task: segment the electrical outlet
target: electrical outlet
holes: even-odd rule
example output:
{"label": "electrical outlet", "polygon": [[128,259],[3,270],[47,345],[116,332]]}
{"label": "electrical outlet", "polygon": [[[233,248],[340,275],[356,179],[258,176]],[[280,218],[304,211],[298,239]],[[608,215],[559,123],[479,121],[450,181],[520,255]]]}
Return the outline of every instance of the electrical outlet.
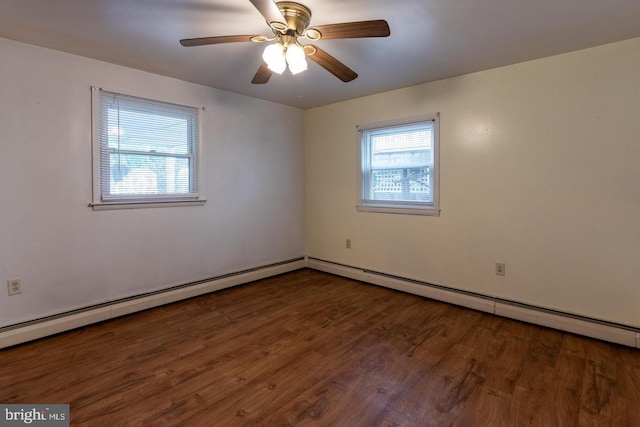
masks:
{"label": "electrical outlet", "polygon": [[22,280],[20,279],[9,279],[11,280],[7,280],[8,291],[8,295],[11,296],[19,294],[23,293],[22,292]]}
{"label": "electrical outlet", "polygon": [[505,276],[506,270],[506,268],[505,263],[496,263],[495,266],[495,274],[501,276]]}
{"label": "electrical outlet", "polygon": [[347,249],[351,249],[351,239],[346,239],[346,243],[345,245]]}

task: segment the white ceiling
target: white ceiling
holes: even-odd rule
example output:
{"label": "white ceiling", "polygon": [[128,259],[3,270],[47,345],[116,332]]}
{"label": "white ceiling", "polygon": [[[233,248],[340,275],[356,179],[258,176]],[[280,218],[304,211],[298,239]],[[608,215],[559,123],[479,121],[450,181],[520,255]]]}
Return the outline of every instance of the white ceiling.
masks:
{"label": "white ceiling", "polygon": [[251,85],[251,80],[260,63],[264,44],[240,43],[185,48],[179,45],[178,39],[233,34],[271,34],[263,18],[248,0],[1,0],[0,5],[0,37],[16,40],[97,59],[301,108],[309,108],[394,89],[640,36],[640,0],[301,0],[313,13],[311,25],[378,19],[386,19],[391,29],[391,37],[318,41],[317,45],[357,72],[360,77],[349,83],[344,83],[310,60],[307,72],[293,76],[289,74],[274,75],[266,85]]}

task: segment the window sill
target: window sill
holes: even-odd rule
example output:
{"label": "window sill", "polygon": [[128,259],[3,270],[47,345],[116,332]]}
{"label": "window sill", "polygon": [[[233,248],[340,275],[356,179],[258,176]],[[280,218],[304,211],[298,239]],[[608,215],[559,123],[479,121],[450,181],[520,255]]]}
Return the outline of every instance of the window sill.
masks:
{"label": "window sill", "polygon": [[95,211],[111,210],[130,209],[156,208],[171,207],[198,206],[203,206],[207,201],[203,199],[197,200],[166,201],[141,202],[139,201],[133,202],[108,202],[90,203],[89,206]]}
{"label": "window sill", "polygon": [[381,205],[357,205],[355,209],[359,212],[370,212],[377,213],[398,214],[411,215],[434,216],[440,216],[440,210],[432,207],[401,206]]}

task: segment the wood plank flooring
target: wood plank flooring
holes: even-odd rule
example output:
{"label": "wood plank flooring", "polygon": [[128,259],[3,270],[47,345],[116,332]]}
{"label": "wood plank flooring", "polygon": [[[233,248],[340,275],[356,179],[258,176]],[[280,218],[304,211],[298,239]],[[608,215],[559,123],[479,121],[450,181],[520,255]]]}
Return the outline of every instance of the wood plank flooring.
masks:
{"label": "wood plank flooring", "polygon": [[72,426],[526,426],[640,426],[640,351],[522,323],[306,269],[121,318],[0,351],[0,403],[70,403]]}

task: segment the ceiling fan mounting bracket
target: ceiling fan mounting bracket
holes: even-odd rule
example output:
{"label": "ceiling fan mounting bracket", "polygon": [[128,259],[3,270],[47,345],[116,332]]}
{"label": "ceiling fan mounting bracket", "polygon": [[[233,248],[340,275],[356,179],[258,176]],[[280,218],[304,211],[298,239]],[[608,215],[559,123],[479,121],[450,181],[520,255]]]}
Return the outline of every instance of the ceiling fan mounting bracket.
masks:
{"label": "ceiling fan mounting bracket", "polygon": [[311,13],[310,9],[303,5],[296,2],[283,1],[281,2],[277,2],[276,4],[282,15],[285,18],[287,27],[282,29],[282,23],[274,22],[270,24],[272,28],[285,34],[290,29],[294,31],[299,35],[302,35],[308,26],[311,20]]}
{"label": "ceiling fan mounting bracket", "polygon": [[291,31],[289,33],[283,34],[279,37],[279,40],[280,44],[286,48],[287,46],[295,44],[298,44],[296,35]]}

